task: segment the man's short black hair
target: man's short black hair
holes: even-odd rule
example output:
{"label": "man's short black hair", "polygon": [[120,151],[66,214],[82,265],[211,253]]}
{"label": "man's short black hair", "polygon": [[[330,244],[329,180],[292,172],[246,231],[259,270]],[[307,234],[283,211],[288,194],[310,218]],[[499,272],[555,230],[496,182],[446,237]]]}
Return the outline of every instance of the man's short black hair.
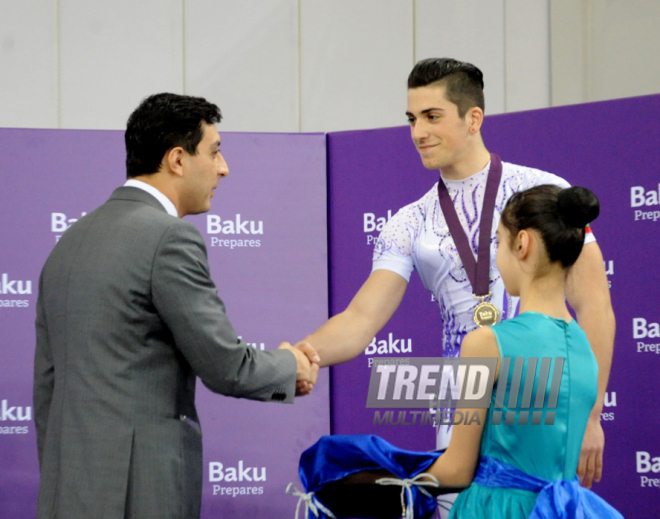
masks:
{"label": "man's short black hair", "polygon": [[128,119],[125,136],[127,177],[132,178],[142,175],[155,173],[159,170],[163,157],[168,150],[179,146],[192,155],[196,154],[198,144],[203,138],[203,122],[210,124],[220,123],[222,116],[220,110],[216,105],[208,102],[204,98],[179,95],[170,93],[159,93],[144,99]]}
{"label": "man's short black hair", "polygon": [[430,58],[417,62],[408,78],[408,89],[416,88],[431,85],[441,85],[445,87],[445,97],[451,102],[457,105],[459,117],[463,118],[469,109],[476,106],[485,111],[485,106],[483,90],[484,86],[483,75],[480,69],[470,63],[462,62],[449,58]]}

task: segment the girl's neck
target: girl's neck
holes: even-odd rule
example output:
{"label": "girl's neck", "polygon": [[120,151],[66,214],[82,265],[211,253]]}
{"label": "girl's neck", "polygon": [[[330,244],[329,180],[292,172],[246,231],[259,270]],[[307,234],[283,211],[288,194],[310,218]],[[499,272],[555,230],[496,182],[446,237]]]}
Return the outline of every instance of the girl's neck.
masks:
{"label": "girl's neck", "polygon": [[532,311],[548,315],[548,316],[568,321],[572,320],[565,301],[565,274],[563,270],[552,272],[545,276],[532,279],[525,283],[521,286],[520,297],[520,313]]}

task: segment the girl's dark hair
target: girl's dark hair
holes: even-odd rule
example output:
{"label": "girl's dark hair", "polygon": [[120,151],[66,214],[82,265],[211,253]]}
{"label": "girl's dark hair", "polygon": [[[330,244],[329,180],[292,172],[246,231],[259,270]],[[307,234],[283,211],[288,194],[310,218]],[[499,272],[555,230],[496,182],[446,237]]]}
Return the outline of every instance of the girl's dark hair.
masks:
{"label": "girl's dark hair", "polygon": [[516,193],[510,198],[501,215],[501,222],[510,231],[512,239],[523,229],[534,229],[540,233],[551,263],[560,262],[565,269],[572,266],[576,261],[582,249],[585,235],[585,227],[599,216],[599,201],[595,194],[586,188],[576,186],[564,189],[554,185],[541,185]]}

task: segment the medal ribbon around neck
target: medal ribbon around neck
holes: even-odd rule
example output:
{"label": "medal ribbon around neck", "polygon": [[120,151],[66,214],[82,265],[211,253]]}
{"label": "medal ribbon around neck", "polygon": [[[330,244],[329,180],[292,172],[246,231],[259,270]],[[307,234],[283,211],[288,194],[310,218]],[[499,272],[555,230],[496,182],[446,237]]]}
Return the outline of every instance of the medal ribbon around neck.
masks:
{"label": "medal ribbon around neck", "polygon": [[[491,153],[491,161],[486,184],[479,230],[480,235],[478,245],[477,260],[475,260],[468,238],[462,226],[451,198],[442,178],[438,181],[438,190],[439,200],[442,211],[473,290],[475,296],[483,301],[475,309],[474,320],[480,326],[497,322],[498,312],[494,306],[483,300],[490,295],[489,286],[490,244],[492,225],[496,199],[502,174],[502,165],[499,156]],[[487,312],[495,312],[494,321],[478,317],[481,309]]]}

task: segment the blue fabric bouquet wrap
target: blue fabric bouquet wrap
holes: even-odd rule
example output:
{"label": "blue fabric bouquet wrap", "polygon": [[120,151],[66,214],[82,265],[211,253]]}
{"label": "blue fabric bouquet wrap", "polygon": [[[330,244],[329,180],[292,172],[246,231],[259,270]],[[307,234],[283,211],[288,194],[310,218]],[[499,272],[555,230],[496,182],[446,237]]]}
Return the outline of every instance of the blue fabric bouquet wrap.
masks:
{"label": "blue fabric bouquet wrap", "polygon": [[[395,519],[403,515],[408,519],[429,519],[437,508],[434,494],[459,491],[460,489],[438,488],[437,480],[424,473],[444,451],[418,452],[400,449],[374,435],[337,435],[323,437],[300,456],[299,477],[307,493],[291,490],[291,484],[286,491],[300,497],[299,504],[306,502],[306,519],[334,519],[357,518]],[[482,456],[473,482],[485,487],[529,490],[539,494],[529,519],[623,519],[622,515],[593,492],[580,486],[577,479],[549,481],[523,472],[513,466],[488,456]]]}
{"label": "blue fabric bouquet wrap", "polygon": [[[419,475],[425,472],[443,452],[419,452],[402,450],[375,435],[335,435],[322,437],[316,444],[304,451],[300,458],[299,477],[306,491],[307,511],[307,519],[319,518],[324,519],[355,517],[386,517],[381,513],[374,515],[355,515],[356,511],[350,511],[351,504],[346,502],[348,498],[344,499],[342,503],[343,514],[329,508],[333,504],[323,501],[323,491],[331,484],[361,472],[382,471],[384,478],[388,478],[384,484],[383,491],[395,496],[395,501],[399,503],[400,495],[405,508],[405,517],[430,518],[436,509],[436,500],[424,486],[429,485],[427,477]],[[389,517],[401,517],[402,507],[397,505]],[[339,490],[331,500],[338,502],[346,490]],[[392,479],[392,475],[402,482],[398,484]],[[353,500],[357,508],[361,508],[357,500]],[[373,508],[377,509],[379,503],[372,503]],[[409,485],[400,484],[407,479]],[[353,487],[360,487],[364,485],[349,485]],[[416,481],[412,481],[416,476],[420,476]],[[295,495],[303,496],[302,492]]]}

